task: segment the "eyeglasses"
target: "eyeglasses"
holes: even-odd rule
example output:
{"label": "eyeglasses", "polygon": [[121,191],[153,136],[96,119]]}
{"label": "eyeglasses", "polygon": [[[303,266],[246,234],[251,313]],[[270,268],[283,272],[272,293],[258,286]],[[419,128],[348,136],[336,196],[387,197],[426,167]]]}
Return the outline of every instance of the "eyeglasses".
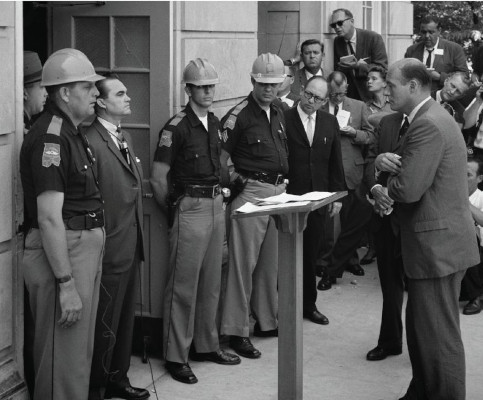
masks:
{"label": "eyeglasses", "polygon": [[331,93],[329,93],[329,96],[332,97],[343,97],[347,95],[347,91],[343,91],[345,92]]}
{"label": "eyeglasses", "polygon": [[308,91],[304,91],[304,96],[309,100],[313,98],[315,103],[320,103],[325,102],[325,99],[315,95],[312,93]]}
{"label": "eyeglasses", "polygon": [[352,18],[350,17],[343,20],[340,20],[330,24],[329,26],[333,29],[337,28],[336,27],[336,26],[341,27],[345,21],[346,21],[350,19]]}

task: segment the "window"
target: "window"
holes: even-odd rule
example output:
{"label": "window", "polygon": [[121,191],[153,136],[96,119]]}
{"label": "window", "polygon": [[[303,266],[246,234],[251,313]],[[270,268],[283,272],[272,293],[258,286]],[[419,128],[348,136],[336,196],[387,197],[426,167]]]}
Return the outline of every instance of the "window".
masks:
{"label": "window", "polygon": [[372,30],[372,16],[373,8],[372,1],[363,1],[363,6],[362,4],[363,12],[363,28],[368,30]]}

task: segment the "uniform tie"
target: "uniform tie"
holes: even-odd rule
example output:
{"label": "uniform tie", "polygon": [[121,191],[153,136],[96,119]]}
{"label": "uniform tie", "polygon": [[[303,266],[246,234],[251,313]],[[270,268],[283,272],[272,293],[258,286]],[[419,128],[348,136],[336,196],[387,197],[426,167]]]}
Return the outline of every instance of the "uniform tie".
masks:
{"label": "uniform tie", "polygon": [[431,67],[431,55],[434,50],[434,48],[432,49],[426,49],[428,52],[428,56],[426,60],[426,67],[429,68]]}
{"label": "uniform tie", "polygon": [[398,140],[402,140],[401,139],[406,133],[408,129],[409,125],[409,121],[407,115],[404,120],[404,122],[401,127],[399,131],[399,133]]}
{"label": "uniform tie", "polygon": [[309,115],[308,117],[307,128],[307,137],[310,145],[312,146],[314,133],[314,120],[313,115]]}

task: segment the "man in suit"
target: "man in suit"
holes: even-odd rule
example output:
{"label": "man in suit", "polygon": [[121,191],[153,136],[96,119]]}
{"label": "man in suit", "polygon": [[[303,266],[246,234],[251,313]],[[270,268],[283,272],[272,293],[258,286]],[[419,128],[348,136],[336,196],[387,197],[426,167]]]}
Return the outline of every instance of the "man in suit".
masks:
{"label": "man in suit", "polygon": [[[337,119],[328,113],[318,110],[327,102],[328,84],[324,77],[313,76],[307,83],[298,106],[284,112],[285,117],[289,152],[289,183],[287,192],[298,195],[314,191],[329,191],[333,192],[345,190],[345,182]],[[307,226],[304,232],[303,249],[303,316],[313,322],[324,325],[329,323],[328,319],[317,310],[316,303],[317,295],[315,273],[315,264],[322,237],[323,228],[326,209],[323,208],[310,213],[307,220]],[[329,205],[328,211],[331,217],[339,212],[342,203],[336,202]]]}
{"label": "man in suit", "polygon": [[458,71],[468,72],[465,55],[461,46],[453,42],[448,41],[440,37],[441,29],[438,18],[433,16],[426,16],[421,20],[420,27],[421,41],[409,47],[406,51],[404,58],[415,58],[421,61],[430,69],[430,73],[432,80],[432,90],[441,89],[450,73]]}
{"label": "man in suit", "polygon": [[[330,27],[335,30],[337,36],[334,40],[334,69],[341,71],[347,76],[349,85],[348,90],[348,97],[366,102],[371,99],[371,95],[368,90],[366,82],[369,69],[375,65],[380,65],[387,70],[388,63],[385,45],[380,34],[367,30],[355,28],[353,15],[348,9],[340,9],[334,10],[332,14]],[[341,61],[341,57],[354,55],[356,60],[350,61]]]}
{"label": "man in suit", "polygon": [[465,143],[453,118],[436,102],[430,98],[431,78],[424,64],[417,59],[403,59],[390,66],[387,77],[389,100],[393,109],[408,115],[408,127],[401,145],[400,154],[385,153],[378,156],[380,169],[390,173],[387,183],[388,196],[395,201],[395,210],[400,226],[403,262],[407,280],[408,298],[406,310],[407,343],[411,361],[413,376],[404,400],[433,398],[459,400],[465,399],[465,358],[459,323],[459,307],[458,300],[461,282],[467,268],[479,263],[479,254],[467,197],[468,191]]}
{"label": "man in suit", "polygon": [[94,156],[98,163],[97,176],[105,208],[106,243],[102,266],[102,275],[94,342],[94,353],[91,370],[89,400],[117,397],[125,399],[147,399],[150,393],[144,389],[132,387],[127,376],[130,364],[135,308],[139,285],[139,266],[144,257],[142,227],[143,216],[142,205],[142,173],[140,161],[135,155],[131,138],[128,132],[121,129],[121,121],[131,114],[130,101],[125,85],[114,74],[97,83],[99,94],[95,106],[97,118],[87,130],[86,135],[92,147]]}
{"label": "man in suit", "polygon": [[273,104],[285,111],[295,106],[297,102],[300,99],[300,93],[297,95],[291,92],[291,87],[294,82],[294,67],[284,66],[285,78],[277,92],[277,99],[273,100]]}
{"label": "man in suit", "polygon": [[324,74],[321,67],[324,55],[324,45],[320,40],[314,39],[308,39],[301,44],[301,59],[304,63],[304,67],[296,71],[293,84],[290,92],[299,97],[301,92],[306,85],[308,80],[313,76],[323,76]]}
{"label": "man in suit", "polygon": [[381,212],[381,207],[386,208],[392,207],[394,202],[387,194],[387,174],[376,173],[378,167],[375,162],[377,156],[386,152],[397,152],[401,145],[399,132],[404,119],[403,113],[393,113],[383,118],[375,131],[375,138],[374,143],[370,145],[366,159],[367,164],[364,178],[368,188],[370,188],[370,196],[375,200],[372,222],[377,260],[377,264],[383,300],[382,314],[379,337],[377,346],[368,352],[366,358],[370,361],[384,360],[388,355],[397,355],[402,353],[402,332],[403,326],[401,317],[404,291],[404,275],[401,252],[400,235],[398,230],[395,226],[394,214]]}
{"label": "man in suit", "polygon": [[442,89],[431,92],[431,96],[445,108],[454,118],[461,130],[464,125],[464,113],[466,108],[459,100],[463,98],[466,94],[471,85],[471,80],[469,74],[464,72],[453,72],[446,78]]}
{"label": "man in suit", "polygon": [[[324,275],[318,286],[318,290],[327,290],[331,288],[331,283],[335,283],[337,278],[341,278],[345,269],[359,276],[364,275],[364,271],[360,265],[356,250],[361,240],[365,226],[370,220],[372,212],[372,208],[365,197],[366,188],[362,183],[364,164],[364,154],[365,146],[374,142],[374,134],[372,125],[368,121],[369,111],[364,103],[347,97],[347,90],[348,86],[347,79],[341,71],[334,71],[328,76],[329,88],[329,102],[323,106],[323,110],[338,117],[340,128],[340,136],[345,179],[349,195],[342,199],[343,206],[340,214],[341,226],[341,232],[333,247],[330,255],[326,255],[327,262]],[[328,219],[326,225],[326,235],[330,236],[333,230],[331,219]]]}

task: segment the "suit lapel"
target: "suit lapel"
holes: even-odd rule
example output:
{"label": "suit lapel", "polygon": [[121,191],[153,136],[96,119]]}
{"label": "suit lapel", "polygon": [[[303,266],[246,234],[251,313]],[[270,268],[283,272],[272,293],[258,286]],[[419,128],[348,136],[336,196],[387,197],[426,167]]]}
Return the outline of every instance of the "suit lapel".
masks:
{"label": "suit lapel", "polygon": [[295,107],[290,110],[294,113],[295,117],[296,132],[309,147],[311,145],[310,144],[308,140],[307,134],[304,127],[302,122],[298,111],[296,107]]}
{"label": "suit lapel", "polygon": [[433,67],[436,71],[440,71],[442,69],[443,59],[444,55],[445,47],[443,40],[440,38],[438,45],[438,49],[444,50],[443,51],[443,55],[441,55],[435,54],[434,60]]}
{"label": "suit lapel", "polygon": [[[104,126],[96,119],[96,128],[98,131],[100,135],[106,143],[108,148],[124,167],[132,173],[133,173],[131,169],[122,155],[119,149],[114,143],[110,136],[112,136],[110,134]],[[130,148],[130,144],[128,141],[128,145]]]}

